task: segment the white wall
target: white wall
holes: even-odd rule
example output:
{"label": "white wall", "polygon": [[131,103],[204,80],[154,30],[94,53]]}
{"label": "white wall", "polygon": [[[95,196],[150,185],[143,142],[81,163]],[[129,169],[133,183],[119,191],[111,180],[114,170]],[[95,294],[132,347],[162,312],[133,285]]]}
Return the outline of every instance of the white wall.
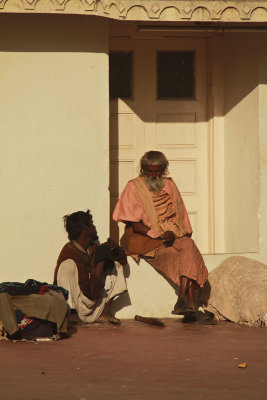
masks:
{"label": "white wall", "polygon": [[257,252],[259,248],[259,232],[258,221],[259,199],[259,166],[260,162],[259,143],[259,58],[260,54],[259,43],[259,34],[250,33],[230,33],[225,35],[225,75],[224,79],[225,85],[225,252]]}
{"label": "white wall", "polygon": [[225,251],[218,254],[203,256],[210,271],[219,265],[223,260],[232,255],[241,255],[255,259],[267,264],[267,164],[266,160],[267,148],[267,58],[267,33],[246,33],[225,33],[224,44],[224,52],[225,110],[224,125],[225,145],[225,210]]}
{"label": "white wall", "polygon": [[94,17],[50,16],[2,16],[0,27],[0,124],[1,144],[0,148],[1,226],[0,281],[23,281],[30,278],[51,282],[55,263],[62,246],[67,240],[62,223],[62,216],[75,211],[91,209],[102,241],[108,236],[109,202],[108,184],[109,180],[108,161],[108,26],[105,20]]}

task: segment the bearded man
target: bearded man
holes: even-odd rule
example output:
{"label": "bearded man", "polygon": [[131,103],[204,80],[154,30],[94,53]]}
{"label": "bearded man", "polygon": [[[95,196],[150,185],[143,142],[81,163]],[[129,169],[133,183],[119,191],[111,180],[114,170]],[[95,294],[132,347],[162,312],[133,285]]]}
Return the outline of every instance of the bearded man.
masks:
{"label": "bearded man", "polygon": [[191,237],[192,230],[186,209],[178,189],[172,178],[166,178],[169,163],[164,154],[157,151],[149,151],[140,159],[140,176],[128,182],[114,210],[113,220],[126,223],[125,232],[121,240],[121,244],[127,254],[136,258],[140,257],[144,259],[157,270],[162,273],[173,282],[179,286],[179,295],[173,311],[174,314],[187,315],[196,311],[194,291],[203,285],[207,279],[208,273],[203,258]]}
{"label": "bearded man", "polygon": [[80,319],[85,323],[98,322],[107,322],[120,325],[120,321],[111,314],[110,310],[113,299],[127,290],[122,265],[127,264],[127,258],[122,248],[110,239],[105,243],[101,245],[97,245],[98,237],[96,228],[89,210],[87,212],[79,211],[63,217],[65,228],[68,234],[69,241],[63,248],[58,258],[54,274],[54,283],[68,290],[69,294],[68,303],[71,309],[76,310]]}

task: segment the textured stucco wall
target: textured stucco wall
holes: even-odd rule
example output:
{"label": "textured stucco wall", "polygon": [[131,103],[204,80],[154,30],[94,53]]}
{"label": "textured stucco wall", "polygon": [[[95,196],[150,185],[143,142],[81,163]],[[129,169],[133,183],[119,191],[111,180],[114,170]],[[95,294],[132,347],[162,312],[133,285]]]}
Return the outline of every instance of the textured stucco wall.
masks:
{"label": "textured stucco wall", "polygon": [[98,227],[101,240],[105,240],[109,231],[107,222],[109,218],[108,165],[108,26],[105,20],[94,17],[48,16],[2,16],[0,27],[0,121],[1,143],[0,149],[1,227],[0,281],[24,281],[27,277],[51,282],[54,266],[61,247],[67,240],[62,223],[62,216],[73,211],[91,209]]}

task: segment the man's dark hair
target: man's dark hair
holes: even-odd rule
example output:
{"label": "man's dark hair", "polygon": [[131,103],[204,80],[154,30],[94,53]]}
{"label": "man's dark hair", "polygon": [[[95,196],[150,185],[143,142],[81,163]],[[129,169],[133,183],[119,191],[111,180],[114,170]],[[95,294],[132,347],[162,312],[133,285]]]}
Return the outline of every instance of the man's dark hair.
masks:
{"label": "man's dark hair", "polygon": [[80,211],[73,213],[69,215],[65,215],[63,218],[65,228],[68,234],[69,241],[70,240],[76,240],[79,236],[84,228],[84,226],[89,226],[92,222],[92,216],[89,210],[85,211],[87,212]]}

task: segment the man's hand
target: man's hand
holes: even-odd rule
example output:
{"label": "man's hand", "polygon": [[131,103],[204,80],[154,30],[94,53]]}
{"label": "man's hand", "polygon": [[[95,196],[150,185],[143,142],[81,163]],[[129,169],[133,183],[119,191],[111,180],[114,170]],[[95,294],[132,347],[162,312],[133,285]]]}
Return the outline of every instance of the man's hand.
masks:
{"label": "man's hand", "polygon": [[127,262],[127,257],[123,249],[115,242],[110,238],[108,238],[107,241],[107,243],[111,250],[113,254],[114,258],[114,260],[119,262],[121,265],[125,265]]}
{"label": "man's hand", "polygon": [[175,234],[171,231],[166,231],[161,237],[163,241],[163,243],[166,247],[170,247],[173,243],[175,240]]}
{"label": "man's hand", "polygon": [[106,243],[107,243],[111,250],[113,251],[118,245],[113,239],[109,238],[108,238]]}

